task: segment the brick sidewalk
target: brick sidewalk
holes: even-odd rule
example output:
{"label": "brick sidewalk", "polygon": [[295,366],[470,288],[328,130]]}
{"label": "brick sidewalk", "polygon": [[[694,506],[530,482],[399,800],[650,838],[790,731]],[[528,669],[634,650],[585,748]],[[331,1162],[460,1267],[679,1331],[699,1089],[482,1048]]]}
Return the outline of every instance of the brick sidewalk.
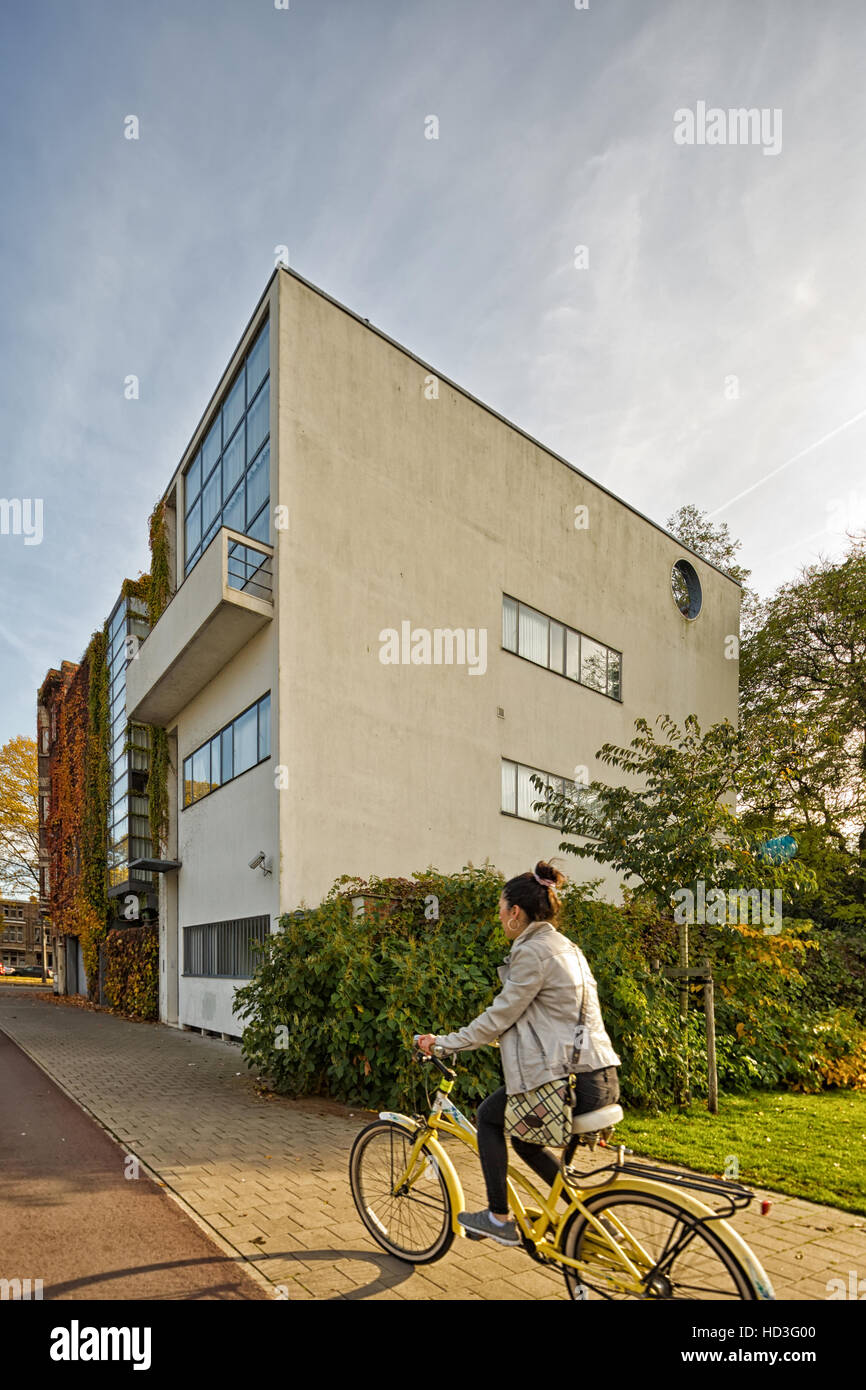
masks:
{"label": "brick sidewalk", "polygon": [[[276,1285],[285,1286],[289,1299],[565,1299],[563,1277],[532,1263],[522,1251],[459,1239],[442,1261],[415,1269],[385,1254],[368,1236],[355,1211],[348,1183],[348,1156],[355,1134],[373,1116],[329,1101],[259,1098],[237,1045],[156,1024],[141,1024],[0,989],[0,1027],[173,1191]],[[830,1278],[849,1280],[849,1270],[866,1273],[866,1224],[861,1217],[756,1189],[757,1196],[773,1199],[772,1213],[761,1218],[758,1200],[732,1223],[761,1260],[780,1299],[825,1299]],[[470,1211],[486,1205],[477,1164],[468,1152],[456,1158]],[[601,1159],[586,1154],[584,1167],[598,1166]]]}

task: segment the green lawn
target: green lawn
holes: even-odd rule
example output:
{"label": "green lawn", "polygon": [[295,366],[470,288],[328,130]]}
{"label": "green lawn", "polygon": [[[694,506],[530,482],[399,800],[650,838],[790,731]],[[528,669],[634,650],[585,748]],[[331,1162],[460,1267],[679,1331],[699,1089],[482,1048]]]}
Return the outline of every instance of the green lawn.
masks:
{"label": "green lawn", "polygon": [[710,1116],[703,1103],[693,1103],[689,1110],[673,1111],[656,1117],[628,1110],[614,1134],[637,1154],[722,1176],[732,1154],[739,1163],[739,1180],[748,1186],[762,1187],[853,1212],[866,1214],[866,1092],[829,1091],[814,1096],[785,1092],[755,1092],[746,1096],[720,1095],[718,1116]]}

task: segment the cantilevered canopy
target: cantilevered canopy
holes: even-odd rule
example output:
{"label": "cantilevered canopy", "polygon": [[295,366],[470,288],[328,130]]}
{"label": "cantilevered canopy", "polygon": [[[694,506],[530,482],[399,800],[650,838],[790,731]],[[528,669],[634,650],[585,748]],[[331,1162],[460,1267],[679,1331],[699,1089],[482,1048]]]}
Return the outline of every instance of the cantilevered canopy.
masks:
{"label": "cantilevered canopy", "polygon": [[151,858],[140,858],[130,862],[128,866],[130,871],[136,870],[141,872],[164,873],[175,871],[181,867],[181,861],[166,860]]}

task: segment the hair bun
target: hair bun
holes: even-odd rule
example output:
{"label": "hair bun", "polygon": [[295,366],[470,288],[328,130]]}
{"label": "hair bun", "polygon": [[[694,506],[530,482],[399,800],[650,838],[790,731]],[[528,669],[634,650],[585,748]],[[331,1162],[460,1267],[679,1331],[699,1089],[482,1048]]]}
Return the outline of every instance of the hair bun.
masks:
{"label": "hair bun", "polygon": [[544,861],[540,861],[535,865],[534,877],[540,882],[551,888],[555,888],[565,881],[563,875],[551,865]]}

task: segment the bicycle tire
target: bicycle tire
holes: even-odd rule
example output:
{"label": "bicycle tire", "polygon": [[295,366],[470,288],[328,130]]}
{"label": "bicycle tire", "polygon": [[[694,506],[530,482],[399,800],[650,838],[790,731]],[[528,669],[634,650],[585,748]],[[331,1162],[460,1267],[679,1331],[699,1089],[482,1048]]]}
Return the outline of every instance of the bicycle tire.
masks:
{"label": "bicycle tire", "polygon": [[[667,1279],[671,1292],[639,1295],[626,1292],[606,1292],[602,1283],[602,1289],[594,1288],[591,1279],[567,1268],[563,1270],[569,1297],[574,1301],[582,1301],[594,1292],[599,1297],[612,1300],[631,1298],[650,1300],[675,1299],[679,1296],[673,1289],[691,1290],[680,1295],[683,1299],[693,1299],[702,1292],[720,1301],[730,1297],[743,1301],[757,1300],[760,1296],[749,1275],[735,1254],[731,1252],[720,1235],[704,1225],[695,1228],[694,1237],[718,1257],[731,1279],[732,1291],[712,1293],[695,1285],[683,1284]],[[583,1200],[584,1207],[600,1220],[606,1208],[627,1205],[639,1207],[674,1217],[690,1214],[674,1199],[624,1188],[613,1191],[604,1191],[593,1194]],[[581,1259],[580,1248],[584,1233],[595,1234],[582,1212],[576,1211],[569,1220],[562,1239],[562,1251],[567,1258]],[[646,1245],[645,1234],[635,1231],[635,1237]],[[630,1222],[623,1220],[627,1229]]]}
{"label": "bicycle tire", "polygon": [[[363,1223],[376,1242],[391,1255],[413,1264],[430,1263],[444,1256],[450,1248],[456,1235],[452,1225],[452,1208],[451,1197],[439,1166],[430,1150],[425,1145],[421,1151],[427,1159],[429,1176],[421,1179],[425,1186],[423,1190],[394,1196],[384,1194],[405,1168],[415,1136],[405,1128],[390,1121],[375,1121],[360,1132],[353,1143],[349,1163],[350,1185],[355,1206]],[[416,1217],[414,1229],[418,1230],[424,1209],[432,1214],[441,1208],[441,1213],[434,1235],[427,1244],[406,1244]],[[435,1184],[440,1199],[437,1204],[431,1184]],[[382,1170],[377,1177],[374,1167],[378,1161]],[[376,1211],[371,1204],[375,1200],[379,1207]],[[383,1158],[377,1159],[380,1148]]]}

